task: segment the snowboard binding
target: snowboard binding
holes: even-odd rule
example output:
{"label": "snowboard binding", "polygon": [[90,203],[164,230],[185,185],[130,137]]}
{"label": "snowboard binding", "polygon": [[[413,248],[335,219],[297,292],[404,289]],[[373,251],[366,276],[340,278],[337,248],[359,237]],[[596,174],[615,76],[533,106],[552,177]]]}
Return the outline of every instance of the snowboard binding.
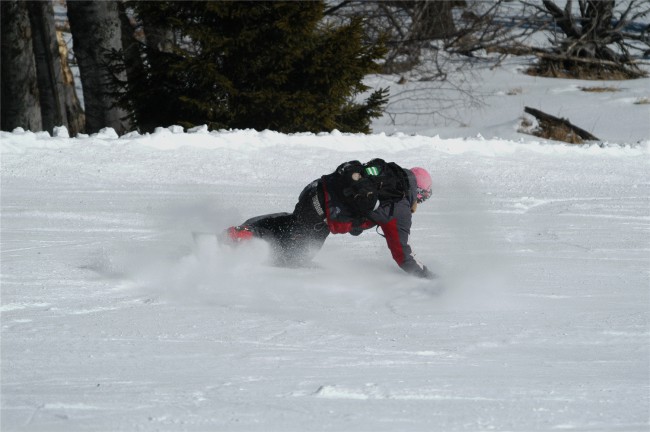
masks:
{"label": "snowboard binding", "polygon": [[219,241],[222,243],[235,245],[246,241],[250,240],[256,236],[251,226],[243,225],[240,226],[232,226],[226,229],[219,237]]}

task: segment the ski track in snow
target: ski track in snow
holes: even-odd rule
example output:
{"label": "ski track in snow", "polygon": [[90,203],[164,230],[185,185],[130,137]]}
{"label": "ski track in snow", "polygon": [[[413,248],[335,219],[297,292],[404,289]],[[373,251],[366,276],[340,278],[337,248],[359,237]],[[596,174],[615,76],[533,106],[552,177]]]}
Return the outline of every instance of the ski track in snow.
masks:
{"label": "ski track in snow", "polygon": [[[2,431],[258,430],[453,431],[648,430],[648,388],[650,191],[648,145],[571,147],[495,140],[450,140],[406,135],[282,134],[246,131],[178,133],[165,129],[151,135],[113,138],[111,132],[81,139],[48,138],[41,134],[2,134],[2,367]],[[405,277],[392,261],[382,238],[370,230],[359,237],[331,236],[311,268],[287,269],[267,265],[267,246],[257,242],[235,249],[219,247],[209,234],[193,244],[191,232],[214,232],[256,214],[291,210],[302,186],[346,160],[378,157],[404,164],[429,166],[434,178],[434,197],[415,213],[411,241],[418,258],[441,276],[435,283]]]}

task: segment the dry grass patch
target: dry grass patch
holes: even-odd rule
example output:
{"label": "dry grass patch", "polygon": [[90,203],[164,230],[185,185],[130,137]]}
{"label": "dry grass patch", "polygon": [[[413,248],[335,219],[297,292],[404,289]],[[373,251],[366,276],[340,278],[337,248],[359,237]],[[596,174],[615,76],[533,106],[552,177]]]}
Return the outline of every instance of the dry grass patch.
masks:
{"label": "dry grass patch", "polygon": [[533,135],[541,138],[573,144],[581,144],[588,141],[600,141],[598,138],[589,132],[579,127],[574,125],[567,119],[556,117],[531,107],[525,107],[524,111],[537,119],[537,126],[533,128],[533,123],[525,117],[522,120],[519,131],[525,133]]}
{"label": "dry grass patch", "polygon": [[624,80],[642,78],[647,76],[648,74],[633,65],[619,64],[604,61],[601,63],[584,59],[554,57],[552,58],[540,58],[539,62],[526,70],[527,75],[554,78],[561,78],[591,80]]}
{"label": "dry grass patch", "polygon": [[593,87],[579,87],[580,90],[584,92],[600,93],[611,92],[617,92],[621,91],[621,89],[616,87],[606,86],[595,86]]}
{"label": "dry grass patch", "polygon": [[541,138],[564,142],[572,144],[581,144],[585,141],[571,129],[563,125],[555,125],[545,124],[545,122],[541,122],[538,128],[537,128],[530,133]]}
{"label": "dry grass patch", "polygon": [[521,119],[519,132],[527,133],[531,133],[531,129],[534,125],[532,121],[528,118],[524,116]]}
{"label": "dry grass patch", "polygon": [[521,125],[518,131],[521,133],[532,135],[540,138],[564,142],[572,144],[583,144],[585,141],[570,128],[564,125],[550,124],[546,122],[540,122],[537,127],[533,127],[534,125],[528,118],[522,118]]}

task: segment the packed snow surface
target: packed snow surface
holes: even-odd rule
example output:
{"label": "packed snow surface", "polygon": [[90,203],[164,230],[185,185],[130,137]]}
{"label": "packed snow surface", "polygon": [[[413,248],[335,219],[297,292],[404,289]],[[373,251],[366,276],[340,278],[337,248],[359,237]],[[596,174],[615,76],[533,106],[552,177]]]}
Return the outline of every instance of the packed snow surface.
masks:
{"label": "packed snow surface", "polygon": [[[147,135],[132,134],[118,139],[110,129],[89,137],[68,138],[62,129],[53,136],[19,131],[2,134],[2,301],[2,431],[130,431],[179,430],[202,431],[549,431],[553,430],[646,431],[649,427],[649,367],[650,191],[648,144],[572,146],[537,142],[394,135],[297,134],[169,128]],[[435,195],[416,212],[410,240],[418,259],[441,276],[434,282],[408,277],[394,263],[382,237],[369,230],[359,237],[331,236],[310,268],[280,268],[269,265],[266,245],[255,242],[232,249],[218,245],[211,234],[258,214],[291,210],[303,186],[345,161],[377,157],[431,170]]]}

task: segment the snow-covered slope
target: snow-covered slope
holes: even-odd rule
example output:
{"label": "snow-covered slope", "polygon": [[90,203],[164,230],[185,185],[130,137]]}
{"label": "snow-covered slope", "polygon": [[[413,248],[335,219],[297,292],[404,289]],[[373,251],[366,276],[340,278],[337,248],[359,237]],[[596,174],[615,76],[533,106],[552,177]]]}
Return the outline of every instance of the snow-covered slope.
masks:
{"label": "snow-covered slope", "polygon": [[448,138],[481,135],[486,138],[515,139],[531,139],[520,133],[522,118],[535,119],[523,111],[528,106],[568,120],[606,142],[615,143],[635,143],[650,139],[650,78],[620,81],[592,81],[548,78],[528,76],[524,72],[536,59],[528,57],[512,57],[506,59],[496,68],[493,61],[482,64],[478,59],[473,69],[449,77],[450,82],[441,83],[421,81],[415,76],[400,85],[400,76],[377,76],[367,81],[373,88],[390,87],[391,98],[385,115],[373,123],[373,131],[391,133],[400,132]]}
{"label": "snow-covered slope", "polygon": [[[258,430],[423,431],[648,430],[650,195],[648,145],[571,146],[501,140],[445,139],[408,135],[280,134],[272,132],[195,130],[188,134],[174,128],[117,139],[110,131],[78,139],[29,133],[2,133],[2,294],[1,303],[2,345],[2,431]],[[440,274],[442,287],[406,276],[394,265],[382,238],[371,231],[357,237],[332,235],[310,269],[284,269],[267,265],[265,245],[256,243],[233,250],[218,247],[209,235],[192,242],[191,231],[213,232],[257,214],[291,210],[303,185],[345,161],[380,157],[408,166],[428,166],[434,178],[434,197],[415,213],[411,243],[420,260]]]}

